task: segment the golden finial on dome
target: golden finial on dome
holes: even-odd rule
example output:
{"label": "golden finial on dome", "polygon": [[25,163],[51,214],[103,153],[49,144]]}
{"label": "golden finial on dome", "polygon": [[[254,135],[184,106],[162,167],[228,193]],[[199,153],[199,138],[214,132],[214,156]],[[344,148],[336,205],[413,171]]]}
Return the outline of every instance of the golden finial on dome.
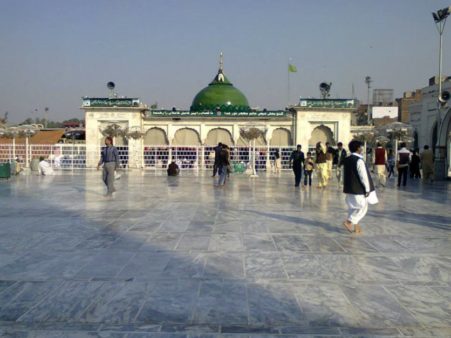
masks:
{"label": "golden finial on dome", "polygon": [[217,77],[217,80],[220,82],[224,82],[223,67],[223,54],[224,53],[220,52],[219,65],[219,69]]}
{"label": "golden finial on dome", "polygon": [[223,71],[223,54],[224,53],[220,52],[219,65],[219,70],[222,71]]}

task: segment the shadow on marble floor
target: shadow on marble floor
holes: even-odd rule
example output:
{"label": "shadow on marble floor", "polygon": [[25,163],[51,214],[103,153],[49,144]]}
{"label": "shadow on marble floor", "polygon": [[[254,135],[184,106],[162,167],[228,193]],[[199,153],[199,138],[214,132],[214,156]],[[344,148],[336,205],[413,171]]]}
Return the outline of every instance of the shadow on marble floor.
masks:
{"label": "shadow on marble floor", "polygon": [[[383,331],[388,336],[400,335],[399,327],[418,327],[422,324],[382,285],[360,285],[351,277],[355,271],[350,270],[346,280],[291,280],[287,274],[286,263],[296,259],[296,255],[282,256],[276,248],[245,247],[242,230],[235,230],[235,222],[282,221],[320,228],[330,233],[341,234],[341,229],[322,221],[248,208],[239,209],[240,200],[228,199],[228,192],[214,190],[204,178],[197,178],[189,183],[182,180],[173,185],[163,179],[147,182],[143,179],[125,177],[117,188],[130,187],[130,191],[123,190],[113,200],[104,200],[98,181],[87,178],[83,182],[75,177],[69,180],[62,178],[54,179],[52,186],[40,187],[33,178],[28,183],[10,187],[0,186],[0,196],[6,203],[0,214],[3,220],[0,231],[0,327],[18,331],[66,329],[83,332],[114,332],[125,335],[142,332],[177,332],[228,333],[309,334],[340,335],[352,332],[362,335]],[[446,309],[438,307],[437,325],[451,326],[446,319]],[[258,191],[250,187],[247,191],[253,202],[259,198]],[[323,267],[314,264],[310,267],[313,273]],[[180,191],[181,184],[188,191]]]}
{"label": "shadow on marble floor", "polygon": [[[369,214],[377,218],[381,217],[398,222],[400,221],[402,222],[409,223],[432,228],[440,230],[451,231],[451,216],[441,215],[427,214],[410,211],[398,210],[387,212],[376,210],[370,210]],[[448,212],[451,214],[450,210],[443,209],[444,213]]]}

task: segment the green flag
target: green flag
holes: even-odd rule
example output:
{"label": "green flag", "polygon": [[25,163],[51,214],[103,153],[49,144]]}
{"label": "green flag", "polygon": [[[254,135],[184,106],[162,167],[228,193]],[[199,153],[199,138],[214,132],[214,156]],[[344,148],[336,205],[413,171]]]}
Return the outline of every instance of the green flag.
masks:
{"label": "green flag", "polygon": [[289,64],[288,67],[288,72],[297,72],[297,69],[295,65],[291,64]]}

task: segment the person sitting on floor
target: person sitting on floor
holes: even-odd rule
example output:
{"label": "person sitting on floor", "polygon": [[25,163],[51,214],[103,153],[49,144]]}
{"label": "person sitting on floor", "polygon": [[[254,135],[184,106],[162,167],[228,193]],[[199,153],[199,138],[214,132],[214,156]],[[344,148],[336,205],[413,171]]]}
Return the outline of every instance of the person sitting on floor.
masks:
{"label": "person sitting on floor", "polygon": [[39,170],[40,174],[45,176],[54,175],[54,173],[53,169],[48,161],[47,162],[43,156],[41,156],[40,159],[39,166]]}
{"label": "person sitting on floor", "polygon": [[180,171],[179,167],[173,160],[169,165],[167,171],[168,176],[178,176]]}

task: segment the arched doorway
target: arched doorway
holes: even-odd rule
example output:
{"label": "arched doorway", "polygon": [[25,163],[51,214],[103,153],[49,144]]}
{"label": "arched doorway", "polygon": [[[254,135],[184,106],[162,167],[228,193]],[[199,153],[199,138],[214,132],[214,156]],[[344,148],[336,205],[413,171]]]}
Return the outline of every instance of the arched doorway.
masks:
{"label": "arched doorway", "polygon": [[146,167],[165,168],[167,164],[169,155],[168,150],[165,146],[168,145],[167,135],[163,129],[154,127],[147,131],[143,138],[144,150],[144,164]]}
{"label": "arched doorway", "polygon": [[414,142],[414,149],[418,149],[419,147],[419,139],[418,132],[415,130],[413,134]]}
{"label": "arched doorway", "polygon": [[272,137],[270,141],[270,145],[274,147],[291,146],[293,143],[291,133],[290,131],[284,128],[278,128],[273,131]]}
{"label": "arched doorway", "polygon": [[431,140],[431,144],[434,154],[435,154],[436,147],[438,138],[438,132],[437,123],[434,123],[434,125],[432,129]]}
{"label": "arched doorway", "polygon": [[199,134],[194,129],[188,128],[184,128],[177,130],[174,136],[174,138],[172,142],[172,145],[177,146],[198,146],[201,144]]}
{"label": "arched doorway", "polygon": [[309,141],[309,147],[315,147],[315,146],[318,142],[322,142],[324,144],[328,142],[332,145],[336,144],[335,143],[332,130],[328,127],[323,125],[320,125],[313,129],[310,140]]}
{"label": "arched doorway", "polygon": [[[262,147],[266,146],[266,142],[264,137],[263,136],[259,136],[255,141],[256,141],[255,143],[256,147]],[[249,142],[240,136],[237,142],[237,146],[246,147],[250,145]]]}
{"label": "arched doorway", "polygon": [[212,146],[216,146],[219,142],[225,144],[229,146],[233,146],[233,140],[231,135],[229,131],[225,129],[221,128],[217,128],[210,130],[205,141],[205,145]]}
{"label": "arched doorway", "polygon": [[167,145],[168,143],[166,134],[164,130],[160,128],[151,128],[145,134],[143,139],[144,145]]}

